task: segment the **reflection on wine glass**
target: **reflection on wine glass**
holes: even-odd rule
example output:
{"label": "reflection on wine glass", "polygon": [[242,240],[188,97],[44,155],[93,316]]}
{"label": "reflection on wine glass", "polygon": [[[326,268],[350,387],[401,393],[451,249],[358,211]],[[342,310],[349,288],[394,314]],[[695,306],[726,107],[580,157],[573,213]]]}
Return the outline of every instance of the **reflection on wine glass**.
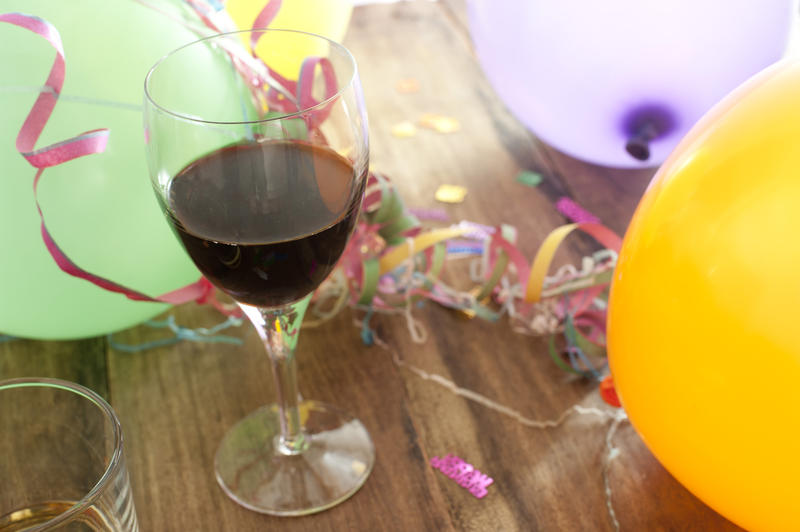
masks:
{"label": "reflection on wine glass", "polygon": [[[367,122],[354,58],[343,46],[312,34],[279,30],[256,30],[209,37],[181,48],[159,60],[145,80],[145,131],[148,163],[156,196],[172,227],[195,264],[211,282],[234,298],[257,329],[271,360],[278,403],[258,409],[229,430],[216,454],[215,469],[220,486],[237,502],[255,511],[278,515],[301,515],[326,509],[348,498],[365,482],[374,462],[374,446],[361,422],[331,405],[298,399],[294,350],[301,321],[312,292],[334,268],[355,226],[365,186],[368,162]],[[270,57],[287,54],[281,64],[297,64],[295,77],[269,69]],[[250,54],[248,46],[257,41],[273,43],[264,62]],[[196,79],[196,72],[207,72],[212,67],[221,74],[216,79]]]}

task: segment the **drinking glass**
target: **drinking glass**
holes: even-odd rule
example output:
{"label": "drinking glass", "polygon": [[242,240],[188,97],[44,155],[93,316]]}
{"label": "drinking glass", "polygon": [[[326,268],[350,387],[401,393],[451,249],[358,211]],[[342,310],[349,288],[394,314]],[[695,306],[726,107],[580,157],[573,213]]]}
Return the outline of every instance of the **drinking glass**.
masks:
{"label": "drinking glass", "polygon": [[367,121],[355,61],[346,48],[325,38],[302,32],[278,30],[256,30],[211,36],[169,53],[150,70],[145,81],[144,118],[147,157],[153,188],[168,221],[196,266],[213,284],[233,298],[254,325],[270,358],[277,401],[246,416],[225,435],[214,459],[217,482],[230,497],[251,510],[274,515],[301,515],[324,510],[347,499],[364,483],[374,464],[374,447],[363,423],[334,406],[300,398],[296,381],[295,347],[301,321],[312,293],[336,265],[355,226],[363,196],[368,166]]}
{"label": "drinking glass", "polygon": [[123,455],[123,436],[119,422],[109,404],[94,392],[80,385],[60,380],[41,378],[25,378],[0,381],[0,531],[42,531],[46,530],[136,532],[138,528],[128,475]]}

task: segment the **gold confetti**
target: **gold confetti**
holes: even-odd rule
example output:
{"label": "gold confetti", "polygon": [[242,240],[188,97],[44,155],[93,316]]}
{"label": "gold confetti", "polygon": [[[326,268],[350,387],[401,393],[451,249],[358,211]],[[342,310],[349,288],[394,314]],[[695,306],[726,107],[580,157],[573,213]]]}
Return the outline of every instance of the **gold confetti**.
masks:
{"label": "gold confetti", "polygon": [[414,93],[419,91],[420,87],[419,81],[414,78],[406,78],[398,81],[395,86],[396,90],[401,93]]}
{"label": "gold confetti", "polygon": [[[490,298],[488,295],[483,297],[480,301],[477,301],[477,297],[481,294],[483,288],[479,286],[474,288],[469,291],[478,304],[486,305],[490,302]],[[477,312],[472,308],[466,308],[458,310],[460,317],[466,320],[471,320],[477,316]]]}
{"label": "gold confetti", "polygon": [[417,128],[412,122],[408,121],[404,121],[394,125],[391,129],[392,135],[399,138],[407,138],[415,136],[417,132]]}
{"label": "gold confetti", "polygon": [[431,113],[427,113],[422,116],[419,121],[419,125],[426,128],[432,129],[440,133],[450,133],[458,131],[460,128],[460,123],[454,118]]}
{"label": "gold confetti", "polygon": [[470,309],[460,309],[458,314],[462,319],[466,320],[470,320],[476,317],[477,313],[474,310]]}
{"label": "gold confetti", "polygon": [[435,200],[446,203],[462,203],[467,193],[467,189],[461,186],[444,184],[439,186],[435,193]]}

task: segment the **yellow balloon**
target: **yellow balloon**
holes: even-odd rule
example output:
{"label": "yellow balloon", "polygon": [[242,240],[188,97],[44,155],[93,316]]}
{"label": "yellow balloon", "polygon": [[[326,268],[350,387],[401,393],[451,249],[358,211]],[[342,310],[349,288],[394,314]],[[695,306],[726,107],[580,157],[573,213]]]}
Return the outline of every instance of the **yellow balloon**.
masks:
{"label": "yellow balloon", "polygon": [[[339,42],[343,41],[352,11],[352,0],[283,0],[276,16],[269,25],[270,28],[298,30],[318,34]],[[280,37],[264,35],[256,48],[257,55],[262,58],[264,62],[283,76],[292,79],[296,79],[303,58],[312,55],[323,55],[325,50],[306,49],[298,50],[288,58],[285,54],[285,46]],[[228,0],[224,7],[232,19],[240,29],[250,29],[258,15],[267,3],[267,0]]]}
{"label": "yellow balloon", "polygon": [[610,295],[608,334],[609,359],[617,391],[634,427],[664,466],[693,493],[730,520],[750,530],[800,530],[800,503],[797,495],[800,476],[800,265],[800,72],[800,63],[782,63],[769,68],[735,91],[696,125],[658,172],[639,205],[624,240]]}

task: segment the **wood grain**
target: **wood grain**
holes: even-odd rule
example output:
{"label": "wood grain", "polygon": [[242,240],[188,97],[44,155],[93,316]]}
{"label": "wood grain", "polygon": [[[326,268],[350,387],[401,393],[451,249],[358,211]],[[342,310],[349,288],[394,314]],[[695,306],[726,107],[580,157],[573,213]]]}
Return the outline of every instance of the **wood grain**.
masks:
{"label": "wood grain", "polygon": [[[16,341],[0,344],[0,376],[39,374],[77,380],[109,397],[123,424],[129,468],[142,530],[363,530],[367,531],[614,530],[606,505],[602,476],[609,419],[573,415],[557,428],[538,428],[464,397],[422,375],[434,374],[533,420],[554,420],[575,404],[603,408],[595,383],[565,374],[549,360],[544,339],[513,333],[506,321],[495,323],[473,320],[429,303],[412,311],[428,335],[424,344],[412,341],[404,317],[379,315],[370,322],[389,349],[362,344],[355,321],[363,316],[349,309],[316,328],[304,329],[298,347],[300,389],[306,397],[331,402],[356,414],[370,431],[377,449],[377,464],[366,484],[351,500],[321,514],[299,518],[276,518],[249,512],[228,499],[217,485],[212,470],[215,450],[225,431],[249,412],[272,400],[273,392],[267,359],[253,329],[246,324],[224,332],[240,339],[243,345],[184,343],[137,353],[114,350],[104,338],[73,342]],[[618,171],[579,162],[538,141],[499,101],[473,56],[463,0],[406,2],[355,8],[346,43],[358,60],[370,119],[371,165],[391,177],[407,204],[416,207],[443,207],[434,201],[435,188],[445,183],[465,186],[469,192],[464,202],[445,207],[453,222],[464,219],[494,225],[507,222],[519,228],[521,249],[530,259],[547,233],[567,220],[552,205],[561,195],[573,198],[622,234],[654,170]],[[737,529],[686,491],[654,459],[629,424],[623,422],[612,441],[621,453],[609,466],[612,501],[622,530],[733,530]],[[429,465],[430,457],[455,453],[495,479],[486,498],[478,500]],[[462,129],[447,135],[421,129],[415,137],[400,139],[391,134],[392,125],[432,112],[457,118]],[[210,308],[187,305],[171,311],[178,323],[191,327],[210,326],[222,319]],[[134,344],[161,338],[165,332],[140,325],[115,335],[115,341]],[[557,261],[574,261],[598,246],[587,238],[569,238]],[[545,181],[535,189],[516,183],[515,176],[525,168],[543,173]],[[395,82],[407,78],[420,80],[419,93],[398,93]],[[459,281],[465,268],[455,263],[448,278]]]}
{"label": "wood grain", "polygon": [[[333,403],[358,415],[372,436],[380,458],[367,484],[348,503],[318,515],[290,519],[265,516],[245,510],[226,497],[214,479],[212,467],[216,448],[226,430],[252,410],[271,402],[274,397],[267,358],[254,330],[246,324],[232,333],[244,340],[243,346],[207,345],[185,342],[172,347],[134,354],[111,352],[109,374],[114,386],[115,406],[127,432],[129,461],[137,504],[142,508],[140,519],[144,530],[220,530],[221,524],[231,523],[229,530],[258,530],[268,527],[279,527],[283,530],[337,530],[344,522],[358,530],[381,530],[385,518],[398,500],[419,510],[393,515],[392,530],[421,530],[435,522],[445,530],[448,518],[440,496],[433,488],[433,472],[427,467],[420,449],[400,378],[389,360],[364,347],[345,313],[323,327],[304,331],[298,349],[300,388],[306,397]],[[220,318],[213,310],[187,305],[175,311],[177,322],[198,326],[211,325]],[[120,342],[137,343],[152,340],[152,332],[140,326],[119,335]],[[174,520],[176,508],[181,510],[181,522]]]}
{"label": "wood grain", "polygon": [[75,382],[93,390],[106,399],[110,399],[107,375],[106,350],[106,338],[94,338],[85,340],[54,342],[46,342],[24,339],[11,339],[0,343],[0,380],[24,377],[41,377],[56,378]]}

